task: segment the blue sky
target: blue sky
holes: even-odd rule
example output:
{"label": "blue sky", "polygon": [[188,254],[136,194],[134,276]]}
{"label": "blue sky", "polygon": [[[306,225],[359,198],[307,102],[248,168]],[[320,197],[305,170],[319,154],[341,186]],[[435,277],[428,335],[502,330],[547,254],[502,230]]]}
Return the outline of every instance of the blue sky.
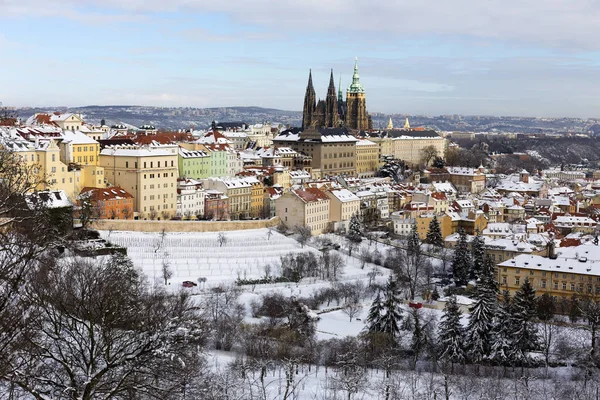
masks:
{"label": "blue sky", "polygon": [[301,110],[308,71],[312,67],[317,96],[325,96],[330,67],[334,69],[337,84],[340,75],[344,91],[349,83],[355,56],[359,58],[361,81],[367,92],[367,108],[372,112],[419,114],[469,114],[600,117],[600,3],[596,0],[483,0],[423,1],[355,0],[219,0],[130,0],[78,1],[0,0],[0,56],[2,60],[0,99],[5,105],[70,106],[97,104],[123,104],[202,107],[248,105]]}

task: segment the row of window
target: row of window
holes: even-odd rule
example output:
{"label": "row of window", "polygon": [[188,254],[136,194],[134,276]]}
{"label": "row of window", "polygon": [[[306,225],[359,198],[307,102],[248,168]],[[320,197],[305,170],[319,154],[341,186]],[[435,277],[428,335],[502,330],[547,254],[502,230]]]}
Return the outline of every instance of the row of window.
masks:
{"label": "row of window", "polygon": [[[161,195],[159,194],[155,195],[149,195],[149,200],[161,199]],[[163,199],[167,199],[168,198],[168,194],[163,194],[162,197]],[[144,201],[148,200],[147,199],[147,196],[144,196]],[[170,197],[173,198],[174,196],[174,195],[172,192]]]}
{"label": "row of window", "polygon": [[[339,167],[342,168],[347,168],[354,167],[354,163],[352,162],[347,162],[349,163],[343,162],[345,163],[340,163]],[[338,168],[338,164],[336,163],[332,163],[334,164],[326,164],[324,165],[324,169],[333,169]]]}
{"label": "row of window", "polygon": [[[575,280],[578,275],[580,280],[584,281],[585,277],[584,275],[580,275],[565,273],[553,272],[555,273],[550,273],[552,274],[554,278],[558,278],[562,276],[562,279],[568,279],[569,275],[571,280]],[[521,273],[521,269],[516,267],[515,271],[516,275]],[[542,277],[546,277],[547,275],[547,271],[541,271],[541,275]],[[529,274],[533,276],[534,274],[535,276],[535,270],[529,270]],[[589,275],[591,276],[587,276],[589,282],[593,281],[593,276]],[[596,277],[596,281],[600,283],[600,276]],[[507,267],[503,267],[503,272],[507,272]]]}
{"label": "row of window", "polygon": [[[148,176],[151,179],[157,178],[161,178],[161,174],[159,173],[155,174],[154,173],[150,174],[144,174],[143,179],[147,179]],[[163,173],[162,177],[165,178],[169,177],[168,173]],[[174,177],[174,173],[171,173],[170,177]]]}
{"label": "row of window", "polygon": [[[169,204],[163,204],[162,207],[163,210],[165,210],[169,208],[168,205]],[[149,211],[153,211],[155,210],[155,207],[153,206],[149,206]],[[161,208],[161,206],[159,204],[156,208],[158,210],[162,209]],[[148,207],[144,207],[144,212],[146,212]],[[174,208],[172,203],[170,206],[170,208]]]}
{"label": "row of window", "polygon": [[[154,168],[154,163],[155,162],[151,161],[148,163],[150,164],[150,168]],[[125,168],[129,168],[129,161],[125,161]],[[161,161],[157,161],[157,168],[161,168]],[[172,159],[170,162],[170,167],[174,167],[174,162]],[[134,162],[134,168],[137,169],[138,167],[138,163],[136,162],[138,161]],[[144,169],[147,168],[147,162],[143,162],[143,167]],[[165,168],[168,167],[167,161],[164,161],[164,166]]]}

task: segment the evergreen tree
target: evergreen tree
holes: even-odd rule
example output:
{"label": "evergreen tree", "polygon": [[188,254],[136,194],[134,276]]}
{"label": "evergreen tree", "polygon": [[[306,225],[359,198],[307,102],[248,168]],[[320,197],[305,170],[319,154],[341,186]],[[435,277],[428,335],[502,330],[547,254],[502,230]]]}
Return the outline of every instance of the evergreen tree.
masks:
{"label": "evergreen tree", "polygon": [[513,310],[510,295],[508,290],[503,290],[502,300],[499,305],[497,315],[494,326],[493,335],[493,340],[490,357],[495,363],[507,366],[510,362],[512,341],[511,334],[513,330],[512,326],[512,314]]}
{"label": "evergreen tree", "polygon": [[349,223],[349,227],[348,231],[347,238],[353,242],[358,243],[362,241],[362,231],[360,222],[356,214],[353,214],[351,218]]}
{"label": "evergreen tree", "polygon": [[383,305],[379,291],[376,297],[371,306],[366,320],[367,326],[367,330],[370,332],[381,332],[381,321],[384,310]]}
{"label": "evergreen tree", "polygon": [[460,321],[461,317],[461,313],[456,301],[456,296],[452,295],[445,305],[444,312],[439,327],[440,354],[440,358],[451,362],[452,364],[457,363],[461,363],[465,361],[465,351],[463,346],[464,338],[464,331]]}
{"label": "evergreen tree", "polygon": [[468,276],[470,269],[471,261],[466,232],[461,228],[459,232],[459,239],[454,251],[454,255],[452,263],[453,273],[454,280],[457,286],[467,285],[468,280]]}
{"label": "evergreen tree", "polygon": [[498,287],[495,278],[495,266],[493,260],[488,255],[482,268],[482,273],[477,285],[475,295],[476,301],[470,310],[469,323],[467,327],[466,340],[467,353],[472,361],[477,363],[482,361],[491,354],[493,341],[494,319],[498,309],[497,299],[498,293]]}
{"label": "evergreen tree", "polygon": [[439,222],[435,214],[429,225],[428,232],[426,238],[426,242],[436,247],[443,247],[443,239]]}
{"label": "evergreen tree", "polygon": [[485,250],[483,238],[480,232],[474,238],[471,245],[471,259],[472,257],[471,267],[469,275],[470,279],[479,279],[485,262]]}
{"label": "evergreen tree", "polygon": [[413,225],[410,232],[407,243],[407,255],[412,256],[417,256],[421,251],[421,242],[418,234],[417,227],[416,225]]}
{"label": "evergreen tree", "polygon": [[426,338],[421,325],[421,321],[420,314],[418,309],[414,308],[411,312],[412,317],[413,321],[413,333],[411,343],[411,348],[414,354],[414,365],[418,360],[420,355],[426,343]]}
{"label": "evergreen tree", "polygon": [[535,292],[527,276],[519,290],[515,295],[512,314],[514,322],[512,325],[513,331],[511,332],[512,340],[512,355],[511,357],[513,361],[522,365],[527,363],[529,360],[527,353],[539,349],[539,339],[536,326],[533,321],[536,317],[536,305]]}
{"label": "evergreen tree", "polygon": [[391,275],[386,287],[385,297],[383,301],[383,313],[380,322],[380,332],[386,333],[392,336],[394,339],[399,337],[400,329],[400,323],[402,319],[402,313],[399,306],[401,303],[398,286],[396,281]]}

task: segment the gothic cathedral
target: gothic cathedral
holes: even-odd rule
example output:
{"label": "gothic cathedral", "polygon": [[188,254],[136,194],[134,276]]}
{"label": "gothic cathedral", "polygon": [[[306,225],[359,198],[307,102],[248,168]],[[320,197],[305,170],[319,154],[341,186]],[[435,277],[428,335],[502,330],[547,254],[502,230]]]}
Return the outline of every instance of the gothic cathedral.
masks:
{"label": "gothic cathedral", "polygon": [[352,83],[347,89],[346,98],[344,102],[340,81],[339,90],[336,97],[336,93],[332,69],[326,99],[317,101],[315,92],[312,81],[312,72],[309,72],[309,78],[304,100],[302,127],[303,129],[312,128],[326,128],[345,127],[349,129],[362,131],[372,129],[372,123],[370,115],[366,112],[366,102],[365,91],[359,81],[358,66],[356,59]]}

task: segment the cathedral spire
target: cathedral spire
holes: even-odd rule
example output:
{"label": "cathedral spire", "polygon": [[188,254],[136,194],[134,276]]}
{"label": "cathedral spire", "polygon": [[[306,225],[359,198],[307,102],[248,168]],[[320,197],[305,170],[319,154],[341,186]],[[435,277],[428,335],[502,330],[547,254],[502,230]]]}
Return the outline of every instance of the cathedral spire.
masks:
{"label": "cathedral spire", "polygon": [[403,127],[405,129],[410,129],[410,126],[408,117],[407,116]]}
{"label": "cathedral spire", "polygon": [[303,115],[303,119],[302,128],[308,128],[312,124],[315,111],[316,107],[316,94],[313,86],[312,77],[312,69],[309,72],[309,77],[304,100]]}
{"label": "cathedral spire", "polygon": [[338,89],[338,103],[342,102],[343,100],[342,83],[341,75],[340,74]]}
{"label": "cathedral spire", "polygon": [[333,73],[333,68],[330,75],[330,80],[326,100],[325,126],[330,127],[337,127],[339,124],[339,117],[338,102],[335,87]]}
{"label": "cathedral spire", "polygon": [[354,71],[352,79],[352,83],[348,89],[348,92],[355,93],[363,93],[364,89],[361,85],[359,80],[358,67],[358,59],[356,56],[355,61]]}
{"label": "cathedral spire", "polygon": [[333,69],[331,69],[330,78],[329,86],[330,88],[333,87],[335,91],[334,78],[333,73]]}

